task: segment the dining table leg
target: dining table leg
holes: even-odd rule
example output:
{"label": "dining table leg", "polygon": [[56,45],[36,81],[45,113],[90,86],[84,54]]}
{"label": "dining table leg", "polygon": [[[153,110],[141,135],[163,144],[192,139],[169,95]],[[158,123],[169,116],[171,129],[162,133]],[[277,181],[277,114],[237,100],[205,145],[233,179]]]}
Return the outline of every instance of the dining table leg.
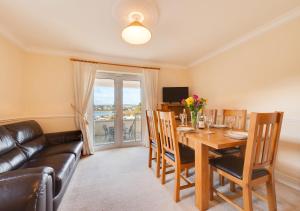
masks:
{"label": "dining table leg", "polygon": [[200,211],[207,210],[209,207],[209,199],[210,195],[209,191],[210,191],[209,185],[210,185],[209,177],[209,173],[208,152],[208,146],[207,146],[203,144],[199,141],[195,142],[195,203],[197,207]]}

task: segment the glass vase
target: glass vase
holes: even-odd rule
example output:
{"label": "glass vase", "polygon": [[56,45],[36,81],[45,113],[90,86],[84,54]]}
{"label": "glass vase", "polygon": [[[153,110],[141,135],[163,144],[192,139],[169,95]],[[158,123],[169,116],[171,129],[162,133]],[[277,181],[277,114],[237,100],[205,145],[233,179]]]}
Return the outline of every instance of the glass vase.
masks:
{"label": "glass vase", "polygon": [[191,116],[191,125],[195,130],[197,127],[197,112],[196,111],[192,111],[190,112]]}

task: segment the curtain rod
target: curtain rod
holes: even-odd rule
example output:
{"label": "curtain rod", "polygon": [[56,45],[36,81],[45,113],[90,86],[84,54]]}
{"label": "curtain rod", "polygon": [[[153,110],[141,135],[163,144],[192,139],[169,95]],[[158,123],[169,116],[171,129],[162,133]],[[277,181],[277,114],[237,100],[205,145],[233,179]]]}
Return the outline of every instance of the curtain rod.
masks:
{"label": "curtain rod", "polygon": [[143,66],[133,65],[122,64],[114,63],[104,62],[98,61],[86,60],[82,59],[70,58],[71,61],[85,62],[88,63],[100,64],[109,65],[120,66],[124,67],[139,68],[147,69],[160,70],[160,68],[156,67]]}

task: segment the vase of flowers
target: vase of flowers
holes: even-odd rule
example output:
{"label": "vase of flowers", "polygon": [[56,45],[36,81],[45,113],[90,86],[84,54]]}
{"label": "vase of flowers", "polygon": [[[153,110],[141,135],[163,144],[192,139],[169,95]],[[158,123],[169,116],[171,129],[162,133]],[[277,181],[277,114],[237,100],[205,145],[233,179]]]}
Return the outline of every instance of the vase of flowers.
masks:
{"label": "vase of flowers", "polygon": [[196,129],[197,123],[197,115],[199,110],[202,109],[203,109],[207,102],[207,100],[203,98],[198,97],[197,95],[193,95],[193,96],[186,98],[188,99],[183,99],[182,102],[183,105],[190,110],[191,117],[191,121],[192,127]]}

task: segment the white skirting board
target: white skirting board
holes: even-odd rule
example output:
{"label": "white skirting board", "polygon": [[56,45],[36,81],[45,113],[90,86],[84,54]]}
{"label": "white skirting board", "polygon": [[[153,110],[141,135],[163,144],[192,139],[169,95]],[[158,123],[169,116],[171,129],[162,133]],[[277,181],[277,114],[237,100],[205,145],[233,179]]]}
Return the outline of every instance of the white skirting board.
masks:
{"label": "white skirting board", "polygon": [[275,173],[275,180],[290,187],[299,191],[300,191],[300,180],[296,178],[290,176],[280,171],[276,170]]}

